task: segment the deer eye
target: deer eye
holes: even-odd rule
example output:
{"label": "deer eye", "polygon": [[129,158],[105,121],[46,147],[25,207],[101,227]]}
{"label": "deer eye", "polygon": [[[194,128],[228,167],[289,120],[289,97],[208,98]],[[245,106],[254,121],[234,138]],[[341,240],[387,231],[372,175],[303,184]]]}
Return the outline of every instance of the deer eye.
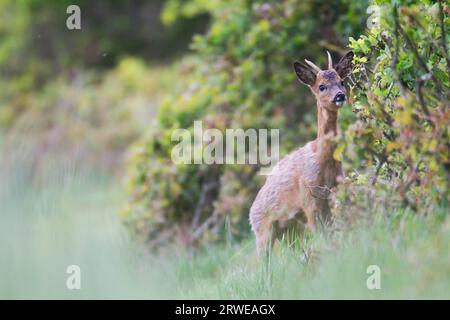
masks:
{"label": "deer eye", "polygon": [[344,86],[344,81],[341,81],[341,85]]}
{"label": "deer eye", "polygon": [[324,91],[326,88],[326,86],[324,85],[320,85],[319,88],[320,91]]}

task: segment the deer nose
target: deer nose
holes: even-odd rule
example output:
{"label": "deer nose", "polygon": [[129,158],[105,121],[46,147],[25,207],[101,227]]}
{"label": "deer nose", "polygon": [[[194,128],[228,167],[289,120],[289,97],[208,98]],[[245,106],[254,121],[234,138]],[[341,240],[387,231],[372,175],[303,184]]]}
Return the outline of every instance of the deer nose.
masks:
{"label": "deer nose", "polygon": [[340,92],[335,96],[334,101],[337,102],[342,102],[346,100],[346,97],[344,93]]}

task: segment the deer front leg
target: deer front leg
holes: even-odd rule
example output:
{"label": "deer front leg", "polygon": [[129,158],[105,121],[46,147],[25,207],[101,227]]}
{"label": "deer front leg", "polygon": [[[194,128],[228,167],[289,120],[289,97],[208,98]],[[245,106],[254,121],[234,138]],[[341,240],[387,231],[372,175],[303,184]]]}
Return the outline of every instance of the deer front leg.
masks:
{"label": "deer front leg", "polygon": [[308,228],[312,231],[316,231],[318,225],[322,229],[328,225],[331,217],[331,213],[327,199],[320,199],[312,198],[309,204],[304,210],[305,215],[307,219],[307,224]]}
{"label": "deer front leg", "polygon": [[320,200],[320,206],[318,218],[318,222],[319,222],[322,229],[326,227],[330,224],[331,220],[331,212],[328,199],[324,199]]}
{"label": "deer front leg", "polygon": [[315,232],[316,230],[316,218],[315,220],[316,213],[315,206],[311,205],[308,206],[303,209],[307,220],[307,226],[311,231]]}
{"label": "deer front leg", "polygon": [[256,240],[256,247],[258,256],[261,257],[268,253],[271,246],[273,242],[271,241],[272,235],[272,222],[269,216],[263,212],[255,210],[251,210],[250,215],[250,221],[252,229],[255,234]]}

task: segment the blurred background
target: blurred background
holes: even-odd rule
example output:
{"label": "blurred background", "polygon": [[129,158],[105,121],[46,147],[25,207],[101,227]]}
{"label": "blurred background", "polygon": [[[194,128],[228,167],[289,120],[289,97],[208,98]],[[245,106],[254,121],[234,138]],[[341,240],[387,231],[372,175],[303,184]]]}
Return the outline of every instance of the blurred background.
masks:
{"label": "blurred background", "polygon": [[[448,199],[449,166],[449,6],[441,1],[378,1],[232,0],[70,1],[0,0],[0,298],[233,298],[449,298],[450,275]],[[311,93],[297,82],[291,62],[308,58],[324,68],[328,49],[336,61],[351,48],[356,53],[354,73],[348,81],[352,104],[341,109],[339,144],[334,156],[343,162],[349,181],[336,192],[335,224],[328,236],[307,234],[282,241],[270,270],[262,269],[255,259],[253,240],[248,222],[248,210],[264,179],[256,165],[176,165],[170,160],[172,131],[179,128],[192,129],[194,120],[201,120],[209,128],[280,128],[281,156],[289,153],[316,136],[316,105]],[[385,291],[370,291],[365,287],[367,265],[380,264]],[[82,269],[82,290],[66,289],[67,266],[76,264]],[[81,30],[69,30],[66,25],[68,5],[78,5],[81,10]]]}
{"label": "blurred background", "polygon": [[[170,69],[188,50],[192,35],[206,31],[209,19],[205,11],[181,16],[175,21],[170,20],[170,15],[177,14],[176,9],[165,8],[168,23],[164,23],[160,17],[166,1],[139,1],[127,2],[115,1],[85,2],[61,1],[57,2],[25,1],[1,1],[2,21],[1,30],[2,38],[0,63],[2,76],[0,123],[5,132],[14,127],[16,131],[33,136],[38,166],[45,162],[42,158],[48,153],[57,152],[109,171],[119,171],[121,158],[129,143],[138,136],[154,117],[161,98],[174,84],[175,77],[171,75]],[[82,8],[82,30],[69,30],[66,26],[66,8],[73,3]]]}

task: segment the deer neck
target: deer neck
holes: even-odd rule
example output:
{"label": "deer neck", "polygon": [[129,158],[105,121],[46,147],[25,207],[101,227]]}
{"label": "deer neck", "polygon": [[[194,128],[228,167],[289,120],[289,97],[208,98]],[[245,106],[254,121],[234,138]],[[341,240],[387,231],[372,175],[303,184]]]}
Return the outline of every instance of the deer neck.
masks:
{"label": "deer neck", "polygon": [[337,135],[337,111],[334,111],[327,109],[318,102],[317,106],[318,112],[318,118],[317,145],[319,152],[321,162],[325,162],[333,160],[333,154],[335,147],[334,137]]}
{"label": "deer neck", "polygon": [[317,135],[318,141],[328,136],[333,136],[337,135],[337,111],[333,111],[329,110],[324,107],[318,102],[317,106],[318,112],[318,130]]}

